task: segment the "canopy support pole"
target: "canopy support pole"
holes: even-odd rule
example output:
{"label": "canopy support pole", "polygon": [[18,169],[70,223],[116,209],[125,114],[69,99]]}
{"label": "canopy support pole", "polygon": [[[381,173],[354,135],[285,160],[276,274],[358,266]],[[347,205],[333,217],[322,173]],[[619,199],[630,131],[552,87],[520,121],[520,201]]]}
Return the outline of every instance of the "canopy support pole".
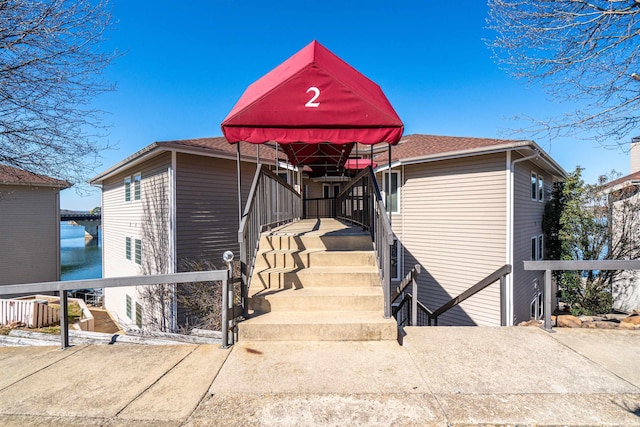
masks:
{"label": "canopy support pole", "polygon": [[391,212],[392,208],[391,207],[392,203],[391,194],[392,189],[391,182],[391,165],[392,151],[391,153],[392,148],[391,144],[388,144],[388,185],[386,195],[387,193],[387,208],[390,226],[392,223],[392,216]]}
{"label": "canopy support pole", "polygon": [[237,142],[237,174],[238,196],[238,220],[239,218],[238,226],[238,230],[242,220],[242,209],[241,186],[241,159],[240,142]]}

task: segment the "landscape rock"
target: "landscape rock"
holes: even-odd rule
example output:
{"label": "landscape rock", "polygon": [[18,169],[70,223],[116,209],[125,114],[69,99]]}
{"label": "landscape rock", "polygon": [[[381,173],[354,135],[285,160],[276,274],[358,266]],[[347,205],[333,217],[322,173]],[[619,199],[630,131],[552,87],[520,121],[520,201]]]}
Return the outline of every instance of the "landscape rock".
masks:
{"label": "landscape rock", "polygon": [[582,321],[578,318],[574,316],[570,315],[560,315],[562,316],[558,316],[556,322],[558,327],[574,328],[578,328],[582,327]]}
{"label": "landscape rock", "polygon": [[616,329],[618,326],[618,324],[613,322],[606,321],[603,321],[599,322],[594,322],[597,329]]}
{"label": "landscape rock", "polygon": [[633,314],[623,319],[622,320],[623,323],[627,323],[635,325],[640,325],[640,315],[636,314]]}
{"label": "landscape rock", "polygon": [[583,322],[581,326],[581,328],[591,329],[595,329],[596,328],[596,324],[593,322]]}
{"label": "landscape rock", "polygon": [[543,323],[543,322],[539,320],[531,319],[532,320],[520,322],[518,325],[519,326],[528,326],[541,327]]}
{"label": "landscape rock", "polygon": [[618,326],[620,329],[624,329],[633,330],[640,329],[640,325],[635,325],[629,322],[622,322],[618,324]]}

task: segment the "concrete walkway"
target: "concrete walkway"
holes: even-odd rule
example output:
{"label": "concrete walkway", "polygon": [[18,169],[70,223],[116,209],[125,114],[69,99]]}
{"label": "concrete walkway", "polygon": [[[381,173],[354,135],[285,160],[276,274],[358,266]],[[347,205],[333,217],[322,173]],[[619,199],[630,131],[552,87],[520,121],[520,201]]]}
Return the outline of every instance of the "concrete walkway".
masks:
{"label": "concrete walkway", "polygon": [[54,347],[0,347],[0,426],[48,425],[81,426],[190,426],[213,425],[299,426],[320,425],[336,426],[521,425],[640,425],[640,331],[558,329],[553,335],[536,328],[472,328],[434,327],[430,328],[407,328],[403,347],[393,342],[241,342],[228,351],[212,345],[147,346],[116,343],[112,345],[81,345],[62,351]]}

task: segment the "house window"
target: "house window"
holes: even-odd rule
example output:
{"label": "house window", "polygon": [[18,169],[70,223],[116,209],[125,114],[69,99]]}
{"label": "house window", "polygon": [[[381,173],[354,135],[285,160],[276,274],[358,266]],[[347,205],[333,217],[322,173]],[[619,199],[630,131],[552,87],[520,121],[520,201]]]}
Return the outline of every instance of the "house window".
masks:
{"label": "house window", "polygon": [[531,200],[543,202],[544,200],[544,180],[542,175],[539,175],[534,172],[531,172]]}
{"label": "house window", "polygon": [[126,177],[124,181],[125,201],[129,202],[130,200],[131,202],[131,177]]}
{"label": "house window", "polygon": [[135,239],[135,263],[139,265],[143,264],[142,263],[142,249],[141,240],[139,239]]}
{"label": "house window", "polygon": [[538,177],[538,201],[544,202],[544,183],[543,178],[540,174]]}
{"label": "house window", "polygon": [[127,294],[126,297],[126,314],[129,319],[132,319],[132,300],[131,296]]}
{"label": "house window", "polygon": [[543,241],[544,239],[542,234],[531,237],[531,260],[535,261],[544,260],[544,248]]}
{"label": "house window", "polygon": [[142,307],[137,301],[135,304],[135,315],[136,325],[139,327],[137,328],[142,328]]}
{"label": "house window", "polygon": [[543,260],[544,258],[544,251],[543,240],[543,236],[541,233],[538,237],[538,248],[537,246],[538,254],[538,260]]}
{"label": "house window", "polygon": [[340,193],[340,184],[334,184],[333,187],[333,197],[337,197]]}
{"label": "house window", "polygon": [[139,201],[137,200],[141,200],[141,174],[139,173],[133,176],[134,192],[134,200]]}
{"label": "house window", "polygon": [[330,185],[325,183],[323,183],[323,198],[325,198],[326,199],[331,197],[330,194]]}
{"label": "house window", "polygon": [[391,213],[398,213],[399,211],[398,195],[399,181],[399,174],[396,172],[391,172],[391,187],[390,191],[386,191],[389,186],[389,174],[388,172],[383,175],[383,190],[385,194],[385,205]]}
{"label": "house window", "polygon": [[127,261],[132,259],[131,250],[132,249],[131,244],[131,239],[130,237],[126,237],[125,240],[125,252]]}
{"label": "house window", "polygon": [[531,302],[530,311],[531,319],[539,320],[544,317],[544,312],[543,295],[539,290]]}

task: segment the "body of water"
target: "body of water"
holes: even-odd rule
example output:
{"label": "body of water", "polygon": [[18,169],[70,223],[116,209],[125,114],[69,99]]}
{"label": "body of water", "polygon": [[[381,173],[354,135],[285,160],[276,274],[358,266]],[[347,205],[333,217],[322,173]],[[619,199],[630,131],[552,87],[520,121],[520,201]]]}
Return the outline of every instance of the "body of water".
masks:
{"label": "body of water", "polygon": [[74,280],[102,278],[102,236],[99,231],[98,243],[95,239],[85,242],[85,234],[84,227],[70,224],[66,222],[60,222],[61,274],[61,280]]}

